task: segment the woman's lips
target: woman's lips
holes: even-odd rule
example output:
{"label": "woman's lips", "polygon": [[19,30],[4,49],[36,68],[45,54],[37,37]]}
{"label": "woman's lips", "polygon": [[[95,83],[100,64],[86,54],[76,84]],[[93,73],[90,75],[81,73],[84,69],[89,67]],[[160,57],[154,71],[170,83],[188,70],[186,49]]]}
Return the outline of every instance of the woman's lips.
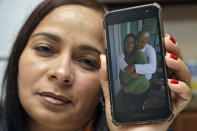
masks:
{"label": "woman's lips", "polygon": [[41,96],[42,100],[43,99],[47,102],[54,105],[61,106],[66,105],[70,103],[72,103],[70,102],[72,101],[67,98],[61,95],[57,95],[51,92],[43,92],[38,94]]}

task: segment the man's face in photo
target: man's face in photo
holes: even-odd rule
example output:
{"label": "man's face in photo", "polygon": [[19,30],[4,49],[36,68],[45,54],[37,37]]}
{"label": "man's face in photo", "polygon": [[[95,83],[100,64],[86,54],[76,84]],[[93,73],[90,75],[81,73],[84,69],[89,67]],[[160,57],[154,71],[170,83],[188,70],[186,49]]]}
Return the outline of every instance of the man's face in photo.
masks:
{"label": "man's face in photo", "polygon": [[137,38],[136,45],[138,49],[143,49],[148,42],[148,39],[150,38],[143,36],[141,36]]}

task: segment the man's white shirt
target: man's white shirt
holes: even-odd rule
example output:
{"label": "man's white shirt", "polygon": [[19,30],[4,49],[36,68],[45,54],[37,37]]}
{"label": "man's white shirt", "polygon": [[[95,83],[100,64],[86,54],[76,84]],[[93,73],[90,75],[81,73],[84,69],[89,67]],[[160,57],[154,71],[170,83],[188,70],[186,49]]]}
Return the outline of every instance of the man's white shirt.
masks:
{"label": "man's white shirt", "polygon": [[145,55],[147,58],[147,64],[135,64],[136,73],[139,74],[145,74],[145,75],[148,80],[151,79],[153,73],[155,73],[156,69],[156,54],[155,50],[151,45],[147,44],[146,44],[144,48],[140,50],[145,54]]}

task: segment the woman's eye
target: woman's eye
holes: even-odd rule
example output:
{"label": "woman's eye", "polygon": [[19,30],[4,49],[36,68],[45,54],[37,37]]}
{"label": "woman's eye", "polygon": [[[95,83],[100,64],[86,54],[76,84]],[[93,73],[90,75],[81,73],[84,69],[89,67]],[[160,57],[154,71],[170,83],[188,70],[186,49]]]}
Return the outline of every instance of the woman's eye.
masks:
{"label": "woman's eye", "polygon": [[50,48],[52,47],[46,46],[39,46],[34,49],[40,53],[45,54],[54,54],[54,50],[52,49]]}
{"label": "woman's eye", "polygon": [[79,59],[78,62],[80,62],[82,65],[83,66],[88,69],[92,70],[95,69],[99,69],[99,67],[98,63],[94,60],[92,60],[88,58],[82,58],[84,59]]}

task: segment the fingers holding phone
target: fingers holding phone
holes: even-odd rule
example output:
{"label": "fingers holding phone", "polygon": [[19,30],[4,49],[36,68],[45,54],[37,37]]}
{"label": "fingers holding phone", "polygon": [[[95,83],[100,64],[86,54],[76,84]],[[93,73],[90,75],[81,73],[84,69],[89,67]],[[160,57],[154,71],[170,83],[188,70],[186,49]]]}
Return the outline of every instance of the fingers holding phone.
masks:
{"label": "fingers holding phone", "polygon": [[169,87],[170,87],[172,99],[173,108],[173,112],[174,116],[169,122],[169,124],[172,123],[172,122],[179,113],[187,106],[190,101],[192,97],[191,91],[190,90],[187,84],[184,82],[174,79],[169,79],[168,82]]}
{"label": "fingers holding phone", "polygon": [[189,70],[185,64],[184,64],[180,48],[178,44],[172,36],[168,35],[166,35],[164,39],[166,50],[167,52],[165,57],[166,63],[168,67],[171,70],[167,71],[171,73],[169,73],[170,78],[173,74],[174,75],[173,77],[179,80],[186,82],[188,85],[191,79],[190,73]]}
{"label": "fingers holding phone", "polygon": [[184,64],[180,48],[179,48],[178,44],[173,37],[167,34],[164,39],[165,41],[165,45],[167,53],[166,54],[165,58],[167,67],[169,68],[168,72],[170,72],[168,83],[169,86],[171,91],[173,108],[173,114],[176,116],[185,108],[190,101],[192,97],[191,91],[188,85],[190,81],[191,78],[189,70],[185,64]]}
{"label": "fingers holding phone", "polygon": [[178,42],[176,42],[175,38],[168,34],[166,34],[164,38],[165,47],[167,52],[174,54],[176,54],[176,56],[183,60],[182,53],[181,55],[181,50],[179,46]]}

